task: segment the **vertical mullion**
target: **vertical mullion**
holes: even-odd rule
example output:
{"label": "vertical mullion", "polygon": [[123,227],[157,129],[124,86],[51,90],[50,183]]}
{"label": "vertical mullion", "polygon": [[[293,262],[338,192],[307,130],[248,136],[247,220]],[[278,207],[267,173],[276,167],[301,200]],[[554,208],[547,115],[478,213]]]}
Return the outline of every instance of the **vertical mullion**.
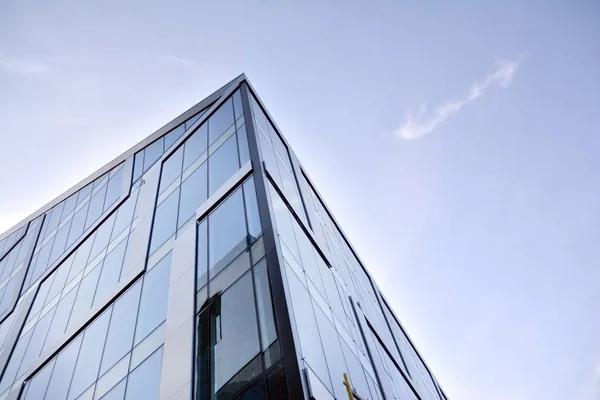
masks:
{"label": "vertical mullion", "polygon": [[273,222],[268,197],[268,185],[264,167],[259,149],[256,126],[252,113],[250,101],[251,92],[247,82],[243,81],[240,86],[242,105],[248,138],[249,150],[254,172],[254,180],[260,221],[262,228],[266,259],[278,335],[281,348],[289,400],[304,399],[304,392],[302,384],[301,370],[291,320],[290,313],[284,287],[284,281],[277,242],[273,226]]}

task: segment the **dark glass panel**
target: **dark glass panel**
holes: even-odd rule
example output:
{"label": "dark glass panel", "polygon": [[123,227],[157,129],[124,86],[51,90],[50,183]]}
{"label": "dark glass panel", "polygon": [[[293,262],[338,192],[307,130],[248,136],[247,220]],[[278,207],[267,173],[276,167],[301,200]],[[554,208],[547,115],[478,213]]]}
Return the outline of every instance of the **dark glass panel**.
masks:
{"label": "dark glass panel", "polygon": [[268,399],[270,400],[275,399],[280,400],[284,400],[288,398],[287,389],[284,370],[281,362],[277,367],[275,367],[268,373],[266,381],[267,381],[267,385]]}

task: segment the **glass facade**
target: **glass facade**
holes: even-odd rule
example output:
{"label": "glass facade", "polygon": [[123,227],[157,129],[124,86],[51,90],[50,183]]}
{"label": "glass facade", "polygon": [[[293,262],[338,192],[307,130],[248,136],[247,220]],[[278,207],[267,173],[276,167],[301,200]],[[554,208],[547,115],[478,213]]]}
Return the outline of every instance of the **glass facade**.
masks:
{"label": "glass facade", "polygon": [[0,400],[226,399],[400,399],[443,400],[447,398],[378,288],[243,74],[0,237]]}

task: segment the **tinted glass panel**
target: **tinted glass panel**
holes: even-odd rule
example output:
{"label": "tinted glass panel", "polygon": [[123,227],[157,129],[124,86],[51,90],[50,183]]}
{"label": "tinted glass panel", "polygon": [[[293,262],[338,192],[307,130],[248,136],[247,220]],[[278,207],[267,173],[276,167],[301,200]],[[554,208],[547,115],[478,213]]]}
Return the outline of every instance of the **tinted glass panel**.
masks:
{"label": "tinted glass panel", "polygon": [[122,297],[118,299],[113,307],[112,315],[105,348],[102,360],[100,372],[101,374],[105,372],[128,352],[131,350],[138,307],[141,283],[138,283],[127,291]]}
{"label": "tinted glass panel", "polygon": [[209,196],[212,194],[232,176],[239,168],[237,145],[235,135],[233,135],[210,156],[209,161]]}
{"label": "tinted glass panel", "polygon": [[209,143],[212,143],[232,125],[234,121],[233,106],[231,98],[221,105],[221,107],[209,118]]}
{"label": "tinted glass panel", "polygon": [[199,167],[182,183],[181,188],[180,202],[178,226],[179,227],[183,226],[187,221],[195,215],[197,208],[205,202],[207,198],[207,163],[205,162]]}
{"label": "tinted glass panel", "polygon": [[90,204],[86,221],[85,228],[86,229],[93,225],[98,219],[102,213],[103,209],[104,200],[106,192],[106,185],[91,197]]}
{"label": "tinted glass panel", "polygon": [[198,129],[186,140],[184,148],[184,155],[183,168],[184,170],[188,167],[206,151],[208,147],[208,137],[207,124],[204,124]]}
{"label": "tinted glass panel", "polygon": [[[246,227],[242,191],[238,189],[217,208],[209,217],[209,267],[218,270],[230,261],[246,247]],[[215,268],[217,262],[221,265]]]}
{"label": "tinted glass panel", "polygon": [[79,337],[66,347],[57,357],[55,367],[52,374],[45,398],[47,400],[62,399],[66,398],[81,343],[83,335],[79,335]]}
{"label": "tinted glass panel", "polygon": [[151,270],[147,274],[144,278],[135,337],[135,343],[136,345],[165,320],[166,316],[168,301],[168,292],[171,261],[171,253],[169,253]]}
{"label": "tinted glass panel", "polygon": [[160,139],[147,146],[144,151],[145,152],[144,161],[144,171],[148,170],[161,156],[163,152],[163,141],[164,140]]}
{"label": "tinted glass panel", "polygon": [[169,185],[175,181],[177,177],[181,174],[182,163],[183,157],[183,147],[180,147],[177,151],[170,156],[163,164],[160,183],[160,188],[159,193],[166,189]]}
{"label": "tinted glass panel", "polygon": [[158,248],[170,237],[175,233],[176,228],[179,191],[175,191],[157,207],[153,226],[151,243],[150,244],[150,253],[153,253]]}
{"label": "tinted glass panel", "polygon": [[142,399],[147,400],[154,400],[159,398],[160,382],[162,359],[162,347],[145,361],[129,375],[127,387],[126,400],[138,400]]}

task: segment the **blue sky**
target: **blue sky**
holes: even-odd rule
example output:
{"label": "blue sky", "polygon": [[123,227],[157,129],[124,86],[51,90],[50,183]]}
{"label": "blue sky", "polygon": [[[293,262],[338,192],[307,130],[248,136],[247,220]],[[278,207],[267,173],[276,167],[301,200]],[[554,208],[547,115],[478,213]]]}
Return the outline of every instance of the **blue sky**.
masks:
{"label": "blue sky", "polygon": [[3,145],[0,151],[0,230],[5,230],[243,71],[249,77],[450,397],[454,399],[551,399],[600,400],[600,254],[598,250],[600,228],[600,7],[594,1],[462,2],[427,4],[403,2],[309,1],[263,1],[216,4],[193,2],[156,5],[145,2],[3,2],[0,6],[0,120]]}

